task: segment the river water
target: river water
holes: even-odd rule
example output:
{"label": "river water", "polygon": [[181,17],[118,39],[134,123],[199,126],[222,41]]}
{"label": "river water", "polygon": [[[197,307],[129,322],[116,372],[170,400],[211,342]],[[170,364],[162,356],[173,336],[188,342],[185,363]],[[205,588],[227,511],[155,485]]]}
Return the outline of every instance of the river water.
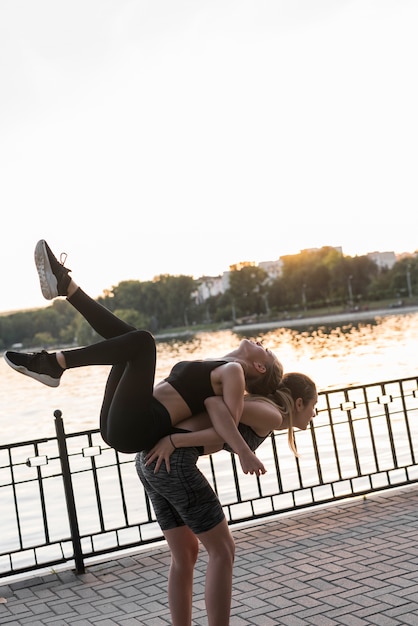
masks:
{"label": "river water", "polygon": [[[365,384],[414,376],[418,373],[418,312],[401,314],[397,313],[366,321],[329,325],[317,324],[308,328],[279,328],[267,330],[200,332],[190,337],[157,342],[157,363],[156,382],[164,378],[174,363],[180,360],[222,356],[237,346],[243,336],[261,341],[278,355],[286,371],[302,371],[315,380],[319,391],[357,384]],[[53,412],[56,408],[62,411],[67,433],[97,428],[102,395],[109,367],[103,366],[75,369],[65,373],[58,389],[50,388],[13,371],[0,358],[0,442],[4,444],[55,436]]]}

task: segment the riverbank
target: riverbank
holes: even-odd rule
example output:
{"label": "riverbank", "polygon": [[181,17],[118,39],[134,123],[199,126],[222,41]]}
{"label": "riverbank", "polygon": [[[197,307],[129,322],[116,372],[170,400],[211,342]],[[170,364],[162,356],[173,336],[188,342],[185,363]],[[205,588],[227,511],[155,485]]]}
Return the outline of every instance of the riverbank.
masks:
{"label": "riverbank", "polygon": [[201,332],[207,332],[224,330],[228,330],[238,333],[253,331],[272,330],[280,328],[303,328],[322,325],[333,325],[343,323],[354,323],[362,321],[372,321],[383,317],[413,313],[418,313],[418,303],[399,307],[382,307],[363,310],[326,313],[322,312],[316,315],[303,315],[293,318],[281,318],[274,320],[237,324],[230,323],[184,327],[165,332],[157,333],[155,335],[156,340],[163,341],[174,339],[186,339],[195,335]]}
{"label": "riverbank", "polygon": [[360,321],[372,321],[378,318],[385,317],[392,315],[400,315],[418,312],[418,305],[413,305],[396,308],[382,308],[371,310],[347,311],[327,315],[322,314],[317,316],[300,317],[288,319],[284,318],[279,320],[238,325],[233,326],[231,330],[238,332],[257,330],[266,330],[278,328],[304,328],[308,326],[317,325],[359,322]]}

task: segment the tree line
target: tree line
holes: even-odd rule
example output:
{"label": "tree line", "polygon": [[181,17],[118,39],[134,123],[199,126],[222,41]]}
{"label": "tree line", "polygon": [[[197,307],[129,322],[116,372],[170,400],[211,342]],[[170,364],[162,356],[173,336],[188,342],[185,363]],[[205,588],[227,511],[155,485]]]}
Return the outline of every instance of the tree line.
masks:
{"label": "tree line", "polygon": [[[412,302],[418,295],[418,255],[401,259],[391,269],[381,268],[367,256],[346,257],[331,246],[282,257],[282,273],[274,280],[261,268],[252,264],[246,264],[230,271],[229,287],[224,293],[212,296],[202,302],[197,298],[198,281],[189,276],[160,275],[152,281],[123,281],[103,294],[98,301],[137,328],[145,328],[156,334],[175,328],[203,326],[213,324],[228,326],[248,319],[264,321],[304,315],[308,310],[311,314],[323,309],[330,311],[367,308],[372,303],[384,302],[399,306],[404,302]],[[0,349],[9,349],[14,345],[28,346],[84,345],[99,339],[78,312],[60,298],[46,308],[17,312],[0,317]]]}

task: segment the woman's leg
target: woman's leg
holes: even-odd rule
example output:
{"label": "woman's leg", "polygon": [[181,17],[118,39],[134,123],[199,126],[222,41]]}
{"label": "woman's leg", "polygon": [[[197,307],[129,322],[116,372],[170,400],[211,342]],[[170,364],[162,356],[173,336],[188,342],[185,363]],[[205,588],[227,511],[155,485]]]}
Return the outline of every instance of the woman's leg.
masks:
{"label": "woman's leg", "polygon": [[[137,417],[142,405],[148,406],[153,391],[156,359],[155,341],[147,331],[137,331],[89,296],[71,280],[67,300],[89,323],[98,334],[106,338],[106,340],[83,348],[59,352],[56,356],[59,365],[64,368],[71,368],[90,365],[112,365],[105,389],[100,415],[100,431],[105,442],[115,447],[115,437],[119,441],[117,449],[126,448],[125,439],[127,444],[133,423],[138,429],[139,425]],[[123,433],[122,442],[119,438]],[[127,428],[129,422],[131,429]],[[111,419],[111,414],[116,419]],[[138,399],[137,405],[135,395]]]}
{"label": "woman's leg", "polygon": [[113,365],[105,389],[100,419],[101,430],[103,438],[109,445],[122,452],[134,452],[153,446],[159,438],[171,432],[171,421],[168,412],[153,398],[156,358],[155,339],[146,331],[136,330],[86,347],[50,354],[44,351],[36,354],[7,351],[4,356],[7,363],[14,369],[50,386],[58,387],[64,369],[92,365]]}
{"label": "woman's leg", "polygon": [[[209,626],[228,626],[232,591],[232,574],[235,550],[235,546],[220,502],[206,478],[196,465],[199,451],[195,448],[177,448],[170,457],[170,473],[168,473],[164,463],[155,474],[155,461],[146,466],[146,455],[143,453],[137,457],[137,470],[149,494],[152,490],[153,503],[158,521],[164,532],[179,526],[185,524],[206,548],[209,558],[207,570],[205,595]],[[159,502],[164,500],[166,512],[164,516],[161,514]]]}
{"label": "woman's leg", "polygon": [[[135,328],[117,317],[110,311],[91,298],[77,285],[71,280],[68,290],[67,300],[84,318],[97,333],[106,339],[108,339],[132,332]],[[100,428],[102,437],[107,444],[111,446],[112,434],[108,435],[109,427],[108,420],[110,407],[116,391],[126,368],[126,363],[121,363],[113,366],[107,380],[100,415]],[[151,355],[149,363],[150,371],[155,372],[155,356]],[[148,383],[153,389],[154,381],[154,373]],[[65,366],[67,362],[64,355],[64,361],[60,364]],[[57,356],[58,361],[62,360]]]}
{"label": "woman's leg", "polygon": [[92,365],[113,365],[107,382],[100,417],[101,432],[105,441],[120,451],[137,451],[156,442],[152,437],[167,434],[163,429],[171,428],[170,415],[159,412],[160,423],[148,424],[146,418],[153,407],[153,391],[155,374],[156,354],[155,340],[149,332],[138,330],[118,318],[110,311],[88,296],[69,275],[70,270],[57,260],[45,240],[40,240],[35,249],[35,260],[43,294],[48,300],[63,295],[80,312],[98,334],[105,337],[104,341],[82,348],[49,354],[45,352],[30,354],[8,351],[5,356],[6,362],[16,370],[52,387],[58,386],[64,369]]}
{"label": "woman's leg", "polygon": [[70,275],[71,270],[65,267],[66,254],[61,255],[65,259],[58,261],[45,240],[39,240],[35,248],[35,262],[40,282],[41,290],[45,298],[50,300],[60,296],[65,296],[70,303],[77,309],[96,331],[100,335],[105,338],[110,338],[132,331],[133,327],[119,319],[104,307],[96,302],[81,290]]}
{"label": "woman's leg", "polygon": [[[109,310],[87,295],[78,285],[72,294],[67,296],[67,300],[84,318],[99,335],[106,339],[112,338],[135,330],[133,326],[128,324],[116,316]],[[70,290],[72,285],[70,284]]]}
{"label": "woman's leg", "polygon": [[208,552],[208,563],[206,576],[205,599],[209,626],[229,626],[232,592],[232,585],[233,567],[235,552],[235,544],[226,520],[224,520],[212,529],[206,532],[198,534],[198,537]]}
{"label": "woman's leg", "polygon": [[136,330],[86,347],[55,353],[28,353],[7,351],[4,356],[7,363],[15,370],[49,386],[56,387],[60,384],[61,377],[65,369],[93,365],[113,365],[107,381],[100,416],[100,425],[103,438],[109,445],[122,452],[135,452],[153,446],[159,438],[171,432],[171,422],[169,414],[153,397],[156,360],[156,350],[155,341],[151,334],[146,331]]}
{"label": "woman's leg", "polygon": [[156,352],[155,341],[153,337],[148,331],[142,330],[131,330],[131,331],[84,347],[71,349],[62,351],[56,354],[64,356],[64,368],[67,369],[87,366],[92,365],[109,365],[124,364],[130,361],[138,361],[141,365],[144,371],[150,370],[151,374],[150,379],[153,383],[156,358]]}
{"label": "woman's leg", "polygon": [[189,626],[192,622],[192,607],[194,567],[197,559],[199,548],[199,544],[198,540],[192,531],[186,526],[179,527],[164,531],[164,535],[167,541],[171,554],[171,561],[168,582],[168,597],[173,626]]}
{"label": "woman's leg", "polygon": [[[156,346],[152,335],[145,331],[135,331],[81,349],[63,352],[67,365],[74,366],[93,364],[113,364],[106,383],[100,415],[100,429],[103,440],[119,451],[126,452],[138,451],[156,442],[158,438],[170,432],[171,422],[168,414],[156,415],[150,420],[153,401],[153,393],[156,359]],[[159,435],[155,434],[160,426],[162,429]]]}
{"label": "woman's leg", "polygon": [[[120,337],[120,340],[99,342],[85,348],[57,353],[57,361],[61,367],[67,368],[98,364],[112,365],[105,389],[100,415],[100,428],[102,437],[106,443],[120,450],[125,450],[141,435],[139,415],[142,406],[148,411],[152,396],[154,383],[156,354],[154,340],[146,331],[138,331],[133,335],[135,328],[117,317],[113,313],[86,294],[69,275],[67,270],[55,257],[45,241],[37,243],[36,262],[43,292],[47,291],[48,296],[65,295],[68,301],[84,318],[98,334],[108,340]],[[55,276],[59,290],[49,284]],[[141,447],[138,441],[135,450]]]}
{"label": "woman's leg", "polygon": [[[186,526],[179,512],[167,496],[177,489],[180,478],[175,472],[173,485],[171,479],[173,475],[167,473],[164,465],[156,475],[153,468],[146,465],[146,452],[137,453],[135,463],[137,472],[147,495],[150,500],[159,524],[168,543],[171,553],[171,561],[168,582],[168,597],[173,626],[191,626],[194,566],[197,560],[199,545],[196,535]],[[193,464],[198,455],[188,454],[187,457]]]}
{"label": "woman's leg", "polygon": [[[214,528],[198,536],[208,553],[208,562],[206,575],[205,600],[209,626],[228,626],[230,622],[230,613],[232,593],[232,578],[235,549],[235,545],[225,519]],[[169,575],[168,594],[173,626],[188,626],[191,622],[194,569],[198,554],[198,540],[196,536],[187,526],[163,531],[171,552],[171,562]]]}

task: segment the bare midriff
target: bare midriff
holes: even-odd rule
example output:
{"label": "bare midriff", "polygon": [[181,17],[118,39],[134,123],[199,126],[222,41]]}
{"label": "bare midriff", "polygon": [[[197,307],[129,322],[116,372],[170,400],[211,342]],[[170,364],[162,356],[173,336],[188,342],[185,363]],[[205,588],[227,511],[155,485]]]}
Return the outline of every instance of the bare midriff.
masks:
{"label": "bare midriff", "polygon": [[153,395],[167,410],[171,419],[172,425],[175,426],[181,421],[191,416],[191,411],[186,403],[180,395],[169,383],[163,381],[155,386]]}

